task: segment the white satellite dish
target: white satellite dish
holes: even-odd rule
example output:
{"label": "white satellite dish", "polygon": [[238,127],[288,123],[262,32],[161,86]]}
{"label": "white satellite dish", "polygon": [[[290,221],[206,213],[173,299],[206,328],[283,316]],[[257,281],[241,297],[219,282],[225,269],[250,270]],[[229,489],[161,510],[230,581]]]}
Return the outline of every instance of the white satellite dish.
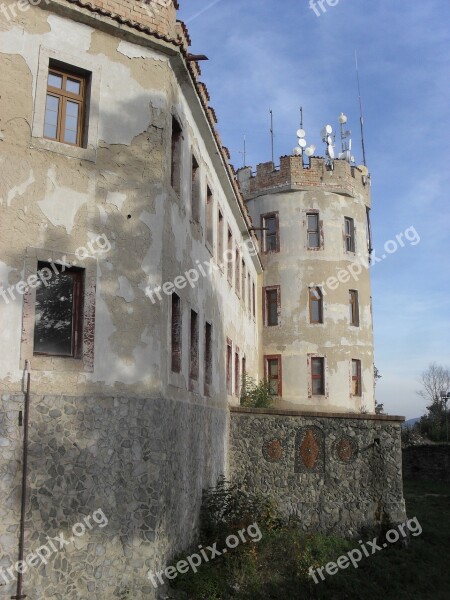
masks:
{"label": "white satellite dish", "polygon": [[307,145],[307,143],[305,139],[301,138],[299,138],[299,145],[301,148],[305,148]]}
{"label": "white satellite dish", "polygon": [[296,146],[293,150],[293,154],[296,156],[298,156],[302,155],[302,148],[298,146]]}
{"label": "white satellite dish", "polygon": [[328,145],[327,149],[327,153],[330,159],[334,159],[335,157],[334,149],[333,149],[332,145]]}
{"label": "white satellite dish", "polygon": [[361,171],[362,175],[367,177],[369,173],[369,172],[368,168],[364,165],[358,165],[357,169],[358,168]]}
{"label": "white satellite dish", "polygon": [[317,148],[313,145],[312,145],[308,147],[307,147],[305,151],[306,156],[310,157],[313,156],[316,149]]}
{"label": "white satellite dish", "polygon": [[306,137],[306,133],[304,129],[299,129],[297,132],[297,137],[300,138],[304,138]]}
{"label": "white satellite dish", "polygon": [[326,125],[325,128],[327,134],[329,135],[331,134],[333,130],[331,125]]}

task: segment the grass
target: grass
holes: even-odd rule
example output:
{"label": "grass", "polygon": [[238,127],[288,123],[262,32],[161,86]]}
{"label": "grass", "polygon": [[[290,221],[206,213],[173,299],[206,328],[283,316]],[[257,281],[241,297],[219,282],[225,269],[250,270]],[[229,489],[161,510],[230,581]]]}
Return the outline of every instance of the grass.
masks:
{"label": "grass", "polygon": [[[258,543],[248,542],[239,546],[224,556],[202,566],[197,574],[191,572],[178,576],[174,583],[179,590],[185,591],[189,600],[301,600],[305,599],[362,600],[447,600],[450,596],[450,484],[407,481],[404,486],[408,518],[416,517],[422,528],[422,534],[411,538],[406,548],[400,541],[360,561],[357,570],[350,565],[346,570],[340,570],[334,576],[326,575],[326,580],[316,585],[308,575],[309,566],[323,566],[352,549],[360,547],[358,542],[336,537],[304,534],[294,527],[264,529],[262,539]],[[364,542],[371,541],[373,536],[368,533],[360,537]]]}

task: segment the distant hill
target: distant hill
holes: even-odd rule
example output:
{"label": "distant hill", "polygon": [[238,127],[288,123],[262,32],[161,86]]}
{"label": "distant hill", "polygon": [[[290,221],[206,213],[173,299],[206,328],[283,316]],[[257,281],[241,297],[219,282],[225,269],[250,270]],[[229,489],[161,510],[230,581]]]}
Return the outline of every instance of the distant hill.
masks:
{"label": "distant hill", "polygon": [[419,421],[420,421],[420,417],[416,417],[418,418],[413,418],[406,421],[405,422],[403,425],[404,428],[409,428],[413,427],[413,425]]}

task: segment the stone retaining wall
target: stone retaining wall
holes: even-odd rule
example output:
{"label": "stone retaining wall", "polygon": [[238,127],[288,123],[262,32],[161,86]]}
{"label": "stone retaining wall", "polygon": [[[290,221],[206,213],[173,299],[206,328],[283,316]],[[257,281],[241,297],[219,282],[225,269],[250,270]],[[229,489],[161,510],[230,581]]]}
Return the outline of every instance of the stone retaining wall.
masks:
{"label": "stone retaining wall", "polygon": [[[48,565],[31,566],[24,575],[24,592],[29,600],[75,600],[154,599],[155,592],[146,572],[165,568],[166,561],[187,547],[196,535],[202,489],[214,484],[225,468],[226,442],[228,411],[169,401],[161,398],[144,399],[33,396],[31,400],[29,466],[29,494],[26,518],[25,556],[62,533],[66,540],[73,538],[71,543],[58,550],[49,558]],[[18,413],[24,397],[3,395],[0,406],[0,598],[10,598],[15,592],[15,584],[7,585],[1,574],[17,560],[20,505],[23,427],[18,427]],[[82,523],[99,508],[107,518],[108,524],[102,528],[91,519],[93,527],[80,536],[74,535],[73,524]]]}
{"label": "stone retaining wall", "polygon": [[260,491],[273,497],[285,515],[298,515],[305,530],[314,530],[340,532],[346,535],[354,535],[361,527],[402,522],[406,517],[402,481],[400,426],[404,418],[367,415],[317,414],[278,410],[259,410],[237,407],[232,409],[230,425],[230,473],[233,480],[243,482],[246,489]]}

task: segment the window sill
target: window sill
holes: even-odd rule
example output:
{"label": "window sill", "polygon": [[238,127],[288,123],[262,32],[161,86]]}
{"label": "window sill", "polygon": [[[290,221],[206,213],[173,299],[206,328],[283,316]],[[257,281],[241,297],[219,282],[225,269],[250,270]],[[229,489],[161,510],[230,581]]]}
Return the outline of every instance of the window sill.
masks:
{"label": "window sill", "polygon": [[[87,370],[84,364],[83,359],[79,359],[70,357],[52,356],[46,356],[34,354],[31,359],[31,366],[34,371],[47,371],[70,372],[86,372]],[[21,367],[25,367],[24,363]]]}
{"label": "window sill", "polygon": [[97,153],[96,148],[92,147],[85,148],[59,142],[43,138],[33,137],[31,139],[30,147],[36,149],[49,151],[69,157],[92,162],[96,162],[96,155]]}

